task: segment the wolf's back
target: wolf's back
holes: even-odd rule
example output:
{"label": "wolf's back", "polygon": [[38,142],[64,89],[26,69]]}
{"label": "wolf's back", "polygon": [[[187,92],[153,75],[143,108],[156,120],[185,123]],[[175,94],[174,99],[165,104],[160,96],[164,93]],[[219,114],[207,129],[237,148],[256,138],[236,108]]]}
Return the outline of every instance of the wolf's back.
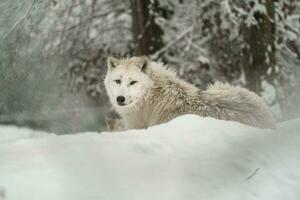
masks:
{"label": "wolf's back", "polygon": [[[204,93],[206,99],[210,102],[215,105],[223,111],[220,114],[220,116],[213,116],[221,119],[238,121],[242,123],[261,128],[276,128],[276,123],[273,115],[268,106],[261,97],[250,91],[246,89],[239,87],[235,87],[228,84],[216,83],[216,84],[209,86],[207,90]],[[215,115],[212,112],[211,115]]]}

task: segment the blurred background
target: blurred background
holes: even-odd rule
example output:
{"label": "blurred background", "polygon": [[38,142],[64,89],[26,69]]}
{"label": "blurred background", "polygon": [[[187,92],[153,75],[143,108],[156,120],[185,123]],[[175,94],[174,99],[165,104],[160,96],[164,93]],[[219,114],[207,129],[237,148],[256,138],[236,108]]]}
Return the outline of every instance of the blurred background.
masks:
{"label": "blurred background", "polygon": [[202,88],[218,80],[245,87],[262,96],[272,108],[278,120],[283,121],[300,116],[300,0],[123,0],[0,0],[0,124],[7,125],[25,126],[34,129],[44,130],[60,134],[75,133],[81,131],[105,131],[104,118],[110,108],[103,84],[103,79],[106,72],[106,60],[107,56],[126,57],[138,55],[147,55],[153,60],[166,62],[171,68],[176,68],[182,78]]}

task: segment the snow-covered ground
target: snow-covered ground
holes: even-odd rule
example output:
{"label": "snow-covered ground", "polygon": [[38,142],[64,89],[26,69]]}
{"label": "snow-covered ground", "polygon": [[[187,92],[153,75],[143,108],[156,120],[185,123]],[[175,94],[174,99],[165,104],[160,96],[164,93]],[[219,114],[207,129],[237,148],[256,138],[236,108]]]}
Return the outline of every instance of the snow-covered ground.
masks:
{"label": "snow-covered ground", "polygon": [[46,132],[36,131],[26,128],[21,128],[13,126],[0,126],[0,145],[4,142],[12,142],[20,139],[31,138],[36,138],[40,137],[49,136],[49,133]]}
{"label": "snow-covered ground", "polygon": [[202,200],[246,200],[250,199],[269,200],[300,200],[300,119],[279,124],[277,131],[267,130],[260,130],[233,122],[227,122],[190,115],[180,117],[168,123],[150,128],[146,130],[134,130],[118,133],[84,133],[73,135],[58,136],[10,127],[0,128],[0,199],[11,200],[123,200],[182,200],[189,199]]}

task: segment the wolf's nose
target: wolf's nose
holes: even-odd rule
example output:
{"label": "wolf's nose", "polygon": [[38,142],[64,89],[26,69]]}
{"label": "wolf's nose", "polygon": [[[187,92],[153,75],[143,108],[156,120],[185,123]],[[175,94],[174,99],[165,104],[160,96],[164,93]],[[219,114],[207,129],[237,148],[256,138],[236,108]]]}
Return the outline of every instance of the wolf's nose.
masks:
{"label": "wolf's nose", "polygon": [[118,103],[124,103],[125,99],[125,97],[123,96],[118,96],[116,100],[117,100]]}

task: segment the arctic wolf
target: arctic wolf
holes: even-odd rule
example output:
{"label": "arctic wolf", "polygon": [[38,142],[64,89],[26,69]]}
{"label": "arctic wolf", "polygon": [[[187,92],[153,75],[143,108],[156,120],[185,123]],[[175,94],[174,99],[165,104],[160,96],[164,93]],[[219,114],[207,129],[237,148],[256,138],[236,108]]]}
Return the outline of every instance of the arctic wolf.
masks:
{"label": "arctic wolf", "polygon": [[234,87],[228,84],[217,83],[213,85],[209,86],[207,90],[202,90],[187,82],[177,77],[176,73],[165,66],[161,63],[153,62],[144,57],[134,57],[126,59],[118,59],[110,57],[107,59],[108,65],[108,70],[104,81],[107,92],[113,107],[120,115],[123,123],[126,129],[139,129],[166,122],[180,115],[189,114],[197,114],[204,117],[211,117],[223,120],[232,120],[252,126],[262,128],[275,128],[276,124],[273,116],[269,108],[259,96],[252,92],[240,87]]}

